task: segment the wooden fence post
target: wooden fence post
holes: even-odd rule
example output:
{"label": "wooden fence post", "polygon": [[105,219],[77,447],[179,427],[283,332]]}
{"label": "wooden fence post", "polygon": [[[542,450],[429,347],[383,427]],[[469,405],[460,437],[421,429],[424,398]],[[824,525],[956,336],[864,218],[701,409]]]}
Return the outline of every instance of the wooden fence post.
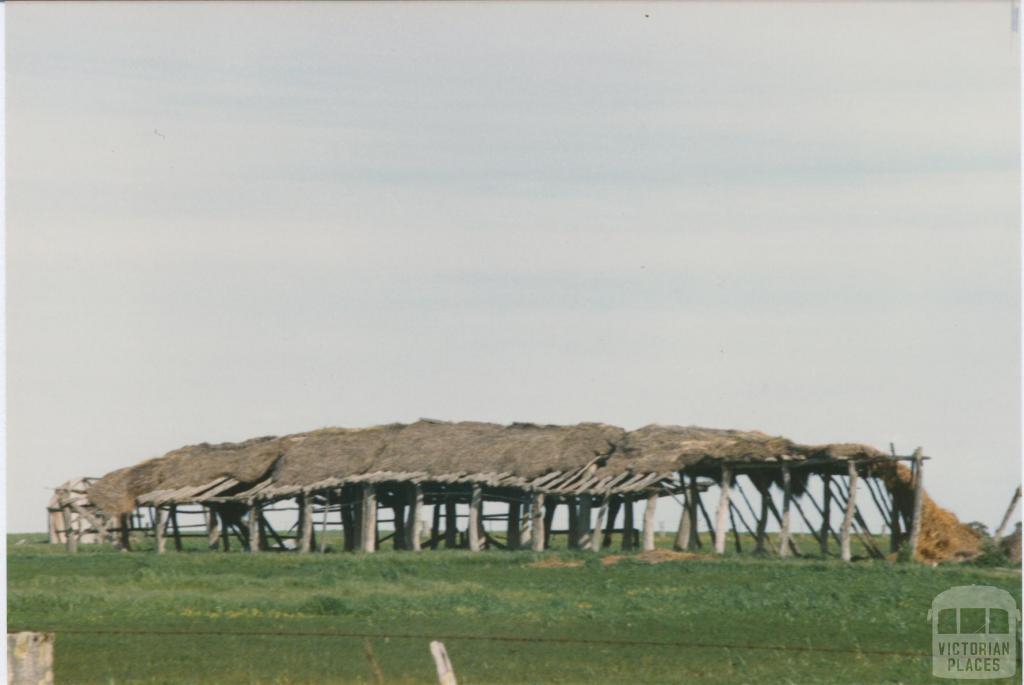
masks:
{"label": "wooden fence post", "polygon": [[858,477],[857,466],[855,462],[851,460],[848,464],[849,490],[840,536],[841,558],[844,561],[850,561],[852,557],[851,546],[851,530],[856,508],[856,493]]}
{"label": "wooden fence post", "polygon": [[915,560],[921,530],[923,502],[923,449],[919,446],[913,454],[915,468],[913,504],[913,513],[909,543],[909,560]]}
{"label": "wooden fence post", "polygon": [[532,550],[538,552],[543,551],[545,547],[544,500],[544,494],[536,492],[532,495],[531,504],[531,542]]}
{"label": "wooden fence post", "polygon": [[658,500],[658,494],[652,493],[647,498],[643,521],[643,551],[653,551],[655,548],[655,532],[654,528],[655,522],[655,513]]}
{"label": "wooden fence post", "polygon": [[783,489],[783,503],[780,527],[779,548],[779,557],[787,557],[790,552],[790,536],[791,516],[790,512],[792,500],[792,483],[791,474],[789,466],[784,464],[782,467]]}
{"label": "wooden fence post", "polygon": [[720,487],[720,496],[716,519],[715,529],[714,533],[715,537],[715,552],[720,555],[725,553],[726,539],[728,530],[727,521],[730,511],[730,499],[731,479],[732,475],[731,468],[728,464],[723,464],[721,468]]}
{"label": "wooden fence post", "polygon": [[360,538],[363,552],[371,553],[376,551],[377,545],[377,496],[375,483],[364,483],[362,487],[362,532]]}
{"label": "wooden fence post", "polygon": [[430,644],[430,650],[435,662],[439,685],[457,685],[455,674],[443,643],[433,640]]}
{"label": "wooden fence post", "polygon": [[12,685],[53,685],[53,656],[54,634],[38,632],[18,632],[7,634],[7,682]]}

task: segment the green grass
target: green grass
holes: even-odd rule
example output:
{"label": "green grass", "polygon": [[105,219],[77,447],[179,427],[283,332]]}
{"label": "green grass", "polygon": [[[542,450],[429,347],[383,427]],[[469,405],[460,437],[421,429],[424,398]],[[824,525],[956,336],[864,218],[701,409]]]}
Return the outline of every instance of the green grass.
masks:
{"label": "green grass", "polygon": [[[75,557],[42,542],[40,536],[9,536],[9,628],[56,631],[56,682],[92,684],[157,683],[376,683],[361,637],[295,635],[316,632],[365,634],[387,683],[436,683],[428,642],[434,637],[445,641],[461,685],[481,683],[931,683],[930,658],[878,652],[930,653],[930,626],[925,616],[934,595],[952,586],[976,583],[1005,588],[1020,601],[1020,574],[1017,570],[863,562],[851,564],[813,559],[700,558],[649,564],[632,557],[606,566],[597,555],[579,552],[439,552],[318,555],[172,552],[160,557],[146,552],[119,553],[107,547],[83,546]],[[566,640],[638,640],[673,643],[665,646],[562,642]],[[552,640],[534,642],[469,639],[487,636]],[[127,635],[75,633],[68,630],[127,630]],[[535,567],[537,560],[556,560],[576,566]],[[212,635],[255,630],[272,635]],[[181,632],[173,635],[147,634],[143,631]]]}

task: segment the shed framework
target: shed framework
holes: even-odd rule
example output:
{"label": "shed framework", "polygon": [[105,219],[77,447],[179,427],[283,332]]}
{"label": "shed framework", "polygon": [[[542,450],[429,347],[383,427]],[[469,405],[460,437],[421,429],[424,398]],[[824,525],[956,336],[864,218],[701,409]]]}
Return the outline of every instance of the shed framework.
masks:
{"label": "shed framework", "polygon": [[[804,445],[758,432],[654,425],[632,431],[597,423],[563,426],[424,421],[359,429],[328,428],[289,436],[258,438],[239,443],[193,445],[109,474],[88,485],[87,494],[109,541],[129,548],[133,531],[154,537],[156,552],[165,552],[169,538],[178,550],[187,535],[203,536],[212,549],[229,549],[233,540],[250,552],[293,549],[301,553],[327,550],[328,533],[340,532],[343,550],[372,552],[388,541],[397,549],[419,550],[443,547],[548,549],[554,535],[565,536],[569,548],[600,550],[617,540],[623,549],[653,549],[655,512],[660,498],[675,497],[683,505],[674,545],[681,550],[703,547],[698,522],[704,521],[712,550],[724,554],[730,533],[739,551],[742,527],[753,538],[756,552],[784,556],[800,553],[791,536],[794,511],[816,536],[822,552],[851,560],[855,536],[871,556],[885,557],[860,510],[864,503],[875,507],[890,535],[889,554],[906,547],[913,556],[920,536],[924,455],[921,449],[903,457],[858,444]],[[290,512],[294,525],[279,531],[267,519],[268,512]],[[555,511],[566,511],[567,528],[554,531]],[[718,486],[717,502],[706,504],[710,487]],[[813,495],[810,480],[820,480],[821,499]],[[770,542],[767,530],[775,522],[778,538]],[[645,503],[639,522],[634,511],[637,502]]]}

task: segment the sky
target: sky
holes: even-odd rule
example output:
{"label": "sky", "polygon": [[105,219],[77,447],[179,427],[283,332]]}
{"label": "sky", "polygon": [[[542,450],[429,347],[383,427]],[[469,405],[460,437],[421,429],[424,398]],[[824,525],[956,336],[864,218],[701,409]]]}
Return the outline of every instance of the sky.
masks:
{"label": "sky", "polygon": [[[930,457],[924,483],[935,499],[965,520],[996,526],[1020,477],[1019,37],[1011,32],[1009,3],[316,3],[22,3],[7,6],[7,517],[11,532],[45,531],[45,505],[53,487],[72,477],[97,476],[187,444],[429,418],[556,423],[600,421],[631,428],[660,423],[763,430],[806,443],[856,441],[907,454],[920,445]],[[678,509],[664,506],[658,523],[673,526]]]}

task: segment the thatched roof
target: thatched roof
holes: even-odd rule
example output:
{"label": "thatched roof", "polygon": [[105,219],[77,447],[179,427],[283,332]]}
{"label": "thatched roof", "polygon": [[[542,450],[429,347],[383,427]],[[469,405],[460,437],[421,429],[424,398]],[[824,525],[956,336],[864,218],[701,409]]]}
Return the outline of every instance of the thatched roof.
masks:
{"label": "thatched roof", "polygon": [[265,437],[238,443],[190,445],[132,467],[111,472],[90,488],[91,501],[108,513],[128,512],[138,504],[177,501],[200,501],[205,497],[272,498],[358,481],[473,482],[562,493],[635,491],[660,487],[680,469],[729,463],[884,458],[884,454],[868,446],[847,444],[804,446],[760,432],[652,425],[631,432],[597,422],[563,426],[516,423],[509,425],[473,422],[454,423],[422,420],[412,424],[393,424],[361,429],[328,428],[279,438]]}

